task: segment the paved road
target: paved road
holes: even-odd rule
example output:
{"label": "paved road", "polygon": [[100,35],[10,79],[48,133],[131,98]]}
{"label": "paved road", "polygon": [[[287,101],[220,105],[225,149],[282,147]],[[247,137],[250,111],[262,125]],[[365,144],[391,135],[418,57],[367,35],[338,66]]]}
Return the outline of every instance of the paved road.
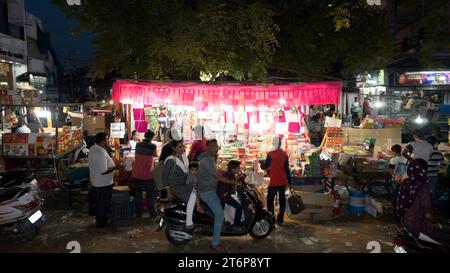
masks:
{"label": "paved road", "polygon": [[[165,238],[164,232],[155,232],[157,224],[148,218],[134,219],[126,227],[98,229],[95,226],[95,219],[91,216],[87,215],[85,205],[75,205],[70,211],[66,204],[67,200],[61,199],[64,195],[56,192],[53,196],[47,196],[47,204],[44,211],[48,219],[40,233],[35,239],[28,241],[18,237],[0,236],[0,252],[46,252],[53,253],[70,252],[66,249],[68,241],[76,241],[80,243],[82,252],[131,253],[141,252],[146,253],[199,252],[210,252],[210,238],[204,238],[189,245],[183,249],[176,248],[169,244]],[[312,253],[366,253],[371,251],[366,248],[369,241],[379,241],[382,252],[393,252],[394,246],[384,232],[384,225],[392,224],[391,219],[375,219],[369,216],[359,217],[346,216],[326,223],[312,224],[305,221],[287,219],[284,226],[276,228],[268,238],[261,240],[256,240],[248,236],[223,238],[223,246],[231,252],[251,252],[262,253],[279,252]]]}

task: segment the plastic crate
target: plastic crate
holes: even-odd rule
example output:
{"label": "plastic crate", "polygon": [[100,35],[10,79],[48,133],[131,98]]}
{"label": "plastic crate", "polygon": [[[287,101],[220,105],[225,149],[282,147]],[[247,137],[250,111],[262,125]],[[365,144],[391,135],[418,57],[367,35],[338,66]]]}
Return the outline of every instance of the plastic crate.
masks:
{"label": "plastic crate", "polygon": [[130,197],[129,204],[129,212],[132,218],[133,217],[136,215],[136,208],[135,201],[135,197],[131,196],[133,197]]}
{"label": "plastic crate", "polygon": [[118,226],[123,225],[127,223],[131,220],[132,216],[132,212],[130,209],[130,196],[128,192],[125,192],[113,191],[111,206],[111,222],[113,226]]}

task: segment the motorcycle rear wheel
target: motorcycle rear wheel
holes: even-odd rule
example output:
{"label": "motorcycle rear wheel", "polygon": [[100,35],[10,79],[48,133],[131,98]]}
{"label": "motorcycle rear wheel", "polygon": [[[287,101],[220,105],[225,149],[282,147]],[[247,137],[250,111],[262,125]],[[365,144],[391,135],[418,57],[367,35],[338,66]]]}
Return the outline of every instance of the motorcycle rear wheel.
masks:
{"label": "motorcycle rear wheel", "polygon": [[256,239],[263,239],[270,235],[274,227],[274,224],[273,219],[269,216],[266,217],[256,221],[255,222],[251,228],[249,232],[250,236],[251,236]]}

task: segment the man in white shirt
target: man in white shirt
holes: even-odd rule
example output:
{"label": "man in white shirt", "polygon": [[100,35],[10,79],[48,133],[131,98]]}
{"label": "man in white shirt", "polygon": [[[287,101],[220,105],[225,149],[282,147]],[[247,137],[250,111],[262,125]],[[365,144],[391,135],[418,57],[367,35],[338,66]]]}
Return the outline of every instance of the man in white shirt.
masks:
{"label": "man in white shirt", "polygon": [[26,117],[23,116],[19,118],[19,122],[18,125],[19,125],[16,131],[14,132],[17,134],[30,134],[31,132],[31,130],[27,125]]}
{"label": "man in white shirt", "polygon": [[358,116],[359,114],[360,108],[359,104],[358,97],[355,97],[354,102],[352,104],[351,108],[351,112],[352,116]]}
{"label": "man in white shirt", "polygon": [[426,161],[428,163],[430,159],[431,155],[434,151],[434,147],[428,142],[424,140],[424,136],[422,132],[419,130],[415,130],[413,133],[414,141],[410,142],[405,148],[402,153],[402,155],[408,159],[409,161],[417,159],[422,159]]}
{"label": "man in white shirt", "polygon": [[95,144],[90,148],[88,161],[90,174],[90,178],[95,194],[95,210],[97,223],[97,227],[101,228],[106,226],[108,213],[109,213],[112,196],[113,185],[114,181],[115,170],[121,168],[120,164],[115,162],[109,155],[106,149],[108,145],[107,136],[105,133],[98,133],[95,138]]}

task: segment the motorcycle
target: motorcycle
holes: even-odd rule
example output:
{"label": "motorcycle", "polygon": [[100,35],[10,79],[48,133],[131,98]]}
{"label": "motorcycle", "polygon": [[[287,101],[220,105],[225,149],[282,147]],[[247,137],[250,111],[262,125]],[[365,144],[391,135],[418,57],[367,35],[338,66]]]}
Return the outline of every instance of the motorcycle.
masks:
{"label": "motorcycle", "polygon": [[20,234],[28,239],[32,239],[39,233],[41,225],[44,220],[44,216],[41,210],[44,201],[33,192],[29,186],[14,186],[16,187],[11,187],[0,189],[0,233],[8,233]]}
{"label": "motorcycle", "polygon": [[79,162],[88,158],[89,151],[88,146],[85,140],[83,140],[83,143],[81,147],[75,151],[75,156],[74,154],[75,162]]}
{"label": "motorcycle", "polygon": [[[172,202],[166,202],[161,199],[158,202],[158,213],[162,216],[159,224],[158,231],[165,230],[165,234],[168,241],[176,247],[183,247],[190,242],[196,239],[197,235],[202,236],[212,236],[213,232],[214,218],[213,214],[207,205],[202,202],[202,206],[206,212],[201,214],[194,210],[193,221],[198,231],[194,233],[193,231],[186,229],[186,203],[175,198]],[[255,187],[242,181],[237,191],[241,202],[245,219],[240,225],[233,225],[227,222],[223,225],[222,232],[222,236],[244,236],[248,234],[254,238],[259,239],[263,239],[270,235],[274,227],[274,216],[264,208],[263,204]]]}
{"label": "motorcycle", "polygon": [[30,169],[11,169],[13,170],[3,171],[5,172],[0,172],[0,188],[5,188],[15,186],[13,185],[18,185],[32,181],[32,180],[34,176],[34,172]]}
{"label": "motorcycle", "polygon": [[397,253],[444,253],[448,254],[450,251],[450,247],[443,244],[434,240],[426,235],[422,233],[417,237],[410,233],[405,227],[401,226],[396,226],[393,231],[385,226],[385,229],[388,235],[392,238],[395,245],[394,250]]}

